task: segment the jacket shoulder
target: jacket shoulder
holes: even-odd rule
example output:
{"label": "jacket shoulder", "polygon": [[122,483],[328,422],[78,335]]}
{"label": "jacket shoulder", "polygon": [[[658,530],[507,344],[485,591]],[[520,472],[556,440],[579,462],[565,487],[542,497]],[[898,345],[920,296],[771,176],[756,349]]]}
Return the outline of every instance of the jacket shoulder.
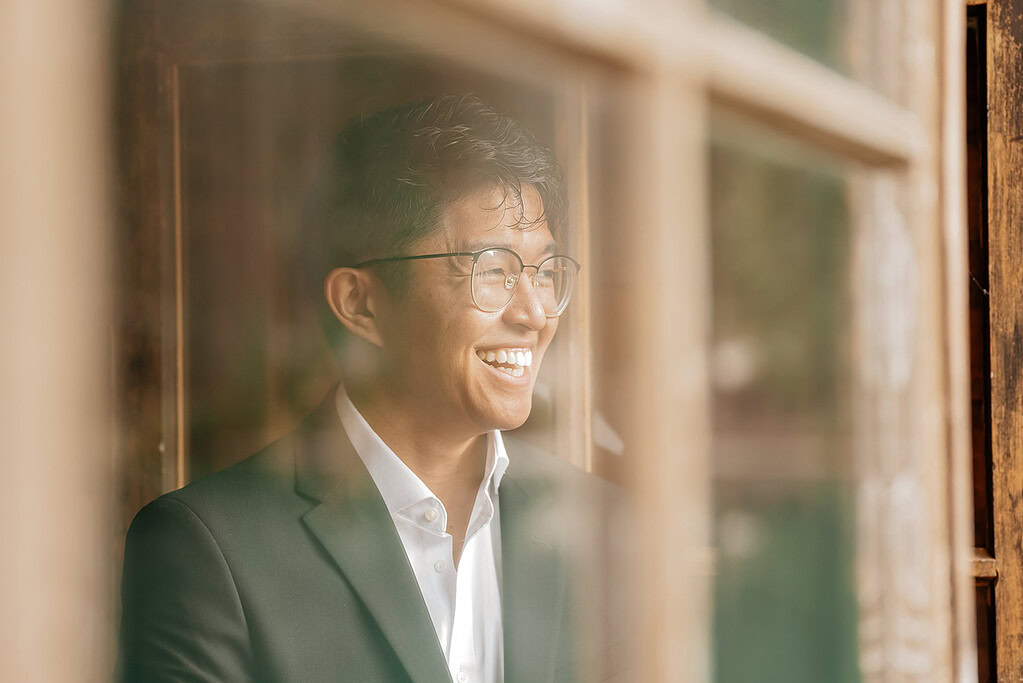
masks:
{"label": "jacket shoulder", "polygon": [[181,488],[164,494],[161,498],[172,499],[186,506],[201,516],[201,512],[250,506],[282,494],[290,494],[294,488],[294,433],[290,433],[250,456],[225,469],[192,482]]}

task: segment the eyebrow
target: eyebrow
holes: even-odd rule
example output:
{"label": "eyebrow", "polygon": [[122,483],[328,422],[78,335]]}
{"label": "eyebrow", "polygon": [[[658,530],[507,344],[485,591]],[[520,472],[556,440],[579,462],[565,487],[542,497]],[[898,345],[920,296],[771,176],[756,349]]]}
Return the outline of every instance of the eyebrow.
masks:
{"label": "eyebrow", "polygon": [[[488,248],[499,247],[515,251],[512,246],[505,244],[495,243],[491,241],[475,241],[467,245],[460,251],[473,252]],[[557,253],[557,243],[553,241],[547,243],[541,253],[543,255],[553,254]]]}

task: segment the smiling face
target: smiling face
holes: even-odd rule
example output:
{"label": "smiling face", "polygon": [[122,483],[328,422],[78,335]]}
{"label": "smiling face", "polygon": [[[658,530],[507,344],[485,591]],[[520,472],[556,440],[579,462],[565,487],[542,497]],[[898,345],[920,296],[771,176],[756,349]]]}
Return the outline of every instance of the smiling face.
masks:
{"label": "smiling face", "polygon": [[[479,310],[471,301],[471,257],[451,257],[410,262],[410,294],[387,311],[380,322],[386,366],[385,385],[397,403],[415,410],[420,418],[433,426],[469,436],[495,429],[511,429],[519,426],[528,418],[536,375],[559,322],[546,317],[528,277],[522,277],[512,299],[503,310],[490,313]],[[410,253],[419,254],[477,250],[493,246],[507,247],[519,254],[525,264],[537,264],[555,251],[555,244],[545,220],[538,220],[544,212],[538,192],[525,184],[520,205],[497,188],[478,192],[449,204],[442,214],[438,230],[422,240]]]}

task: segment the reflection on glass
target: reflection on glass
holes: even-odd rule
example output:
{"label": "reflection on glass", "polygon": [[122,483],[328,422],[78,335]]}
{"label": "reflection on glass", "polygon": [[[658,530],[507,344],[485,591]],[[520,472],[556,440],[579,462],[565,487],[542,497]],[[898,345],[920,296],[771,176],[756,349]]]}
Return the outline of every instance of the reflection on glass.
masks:
{"label": "reflection on glass", "polygon": [[772,2],[759,2],[748,0],[711,0],[711,6],[833,68],[839,69],[844,63],[840,48],[847,23],[848,0],[779,0]]}
{"label": "reflection on glass", "polygon": [[[542,680],[551,676],[604,681],[630,660],[622,644],[628,634],[628,536],[619,533],[623,491],[572,465],[586,463],[583,445],[581,325],[570,303],[579,270],[589,255],[576,247],[568,209],[582,186],[565,182],[580,156],[578,81],[559,69],[522,70],[514,54],[501,55],[502,68],[420,52],[296,12],[252,2],[226,26],[215,2],[187,10],[163,0],[131,8],[124,38],[131,59],[149,60],[130,48],[140,35],[173,44],[173,102],[158,102],[175,113],[173,129],[154,127],[148,70],[131,71],[119,85],[138,98],[124,103],[131,120],[122,155],[135,163],[165,151],[174,164],[166,184],[141,162],[124,201],[161,215],[131,225],[156,255],[144,267],[162,275],[138,283],[146,312],[156,308],[153,336],[172,343],[162,356],[174,385],[139,381],[146,407],[163,416],[179,443],[159,446],[175,457],[167,483],[124,506],[133,524],[126,541],[121,659],[128,680],[156,680],[155,669],[192,652],[209,653],[195,670],[216,679],[310,680],[351,674],[360,680],[501,680]],[[599,443],[616,445],[612,428],[599,433]],[[188,484],[142,509],[161,492]]]}
{"label": "reflection on glass", "polygon": [[844,172],[781,141],[734,123],[713,125],[710,155],[713,293],[713,407],[714,533],[718,552],[714,624],[716,680],[722,683],[753,681],[834,682],[857,680],[856,605],[853,582],[854,559],[849,395],[849,227]]}
{"label": "reflection on glass", "polygon": [[883,89],[883,72],[890,72],[895,65],[874,64],[878,57],[878,41],[881,37],[882,22],[890,28],[899,12],[898,8],[885,7],[877,0],[776,0],[769,2],[754,0],[709,0],[712,8],[819,62],[828,67],[871,86]]}

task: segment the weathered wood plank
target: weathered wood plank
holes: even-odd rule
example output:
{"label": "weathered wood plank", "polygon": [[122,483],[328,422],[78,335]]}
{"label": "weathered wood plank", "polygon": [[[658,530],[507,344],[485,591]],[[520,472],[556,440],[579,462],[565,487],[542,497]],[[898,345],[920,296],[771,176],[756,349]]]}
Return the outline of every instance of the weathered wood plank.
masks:
{"label": "weathered wood plank", "polygon": [[1023,364],[1023,298],[1020,285],[1023,272],[1023,160],[1023,90],[1018,76],[1023,72],[1023,0],[998,0],[987,5],[988,135],[989,256],[993,506],[996,511],[994,522],[994,556],[998,562],[999,574],[995,589],[997,680],[1006,683],[1023,680],[1023,504],[1023,468],[1018,461],[1023,447],[1023,385],[1020,381]]}

